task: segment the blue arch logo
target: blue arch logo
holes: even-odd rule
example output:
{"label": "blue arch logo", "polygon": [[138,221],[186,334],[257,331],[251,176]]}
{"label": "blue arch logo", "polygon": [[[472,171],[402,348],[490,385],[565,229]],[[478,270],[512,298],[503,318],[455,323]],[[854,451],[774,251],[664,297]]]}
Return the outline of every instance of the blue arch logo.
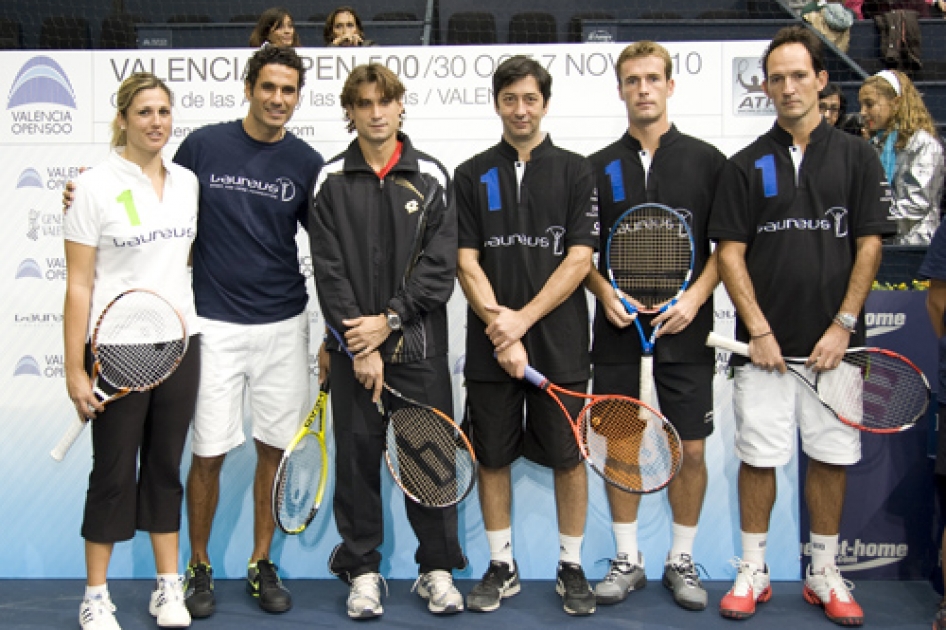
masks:
{"label": "blue arch logo", "polygon": [[29,258],[22,261],[18,266],[15,278],[18,280],[24,278],[43,279],[42,269],[34,259]]}
{"label": "blue arch logo", "polygon": [[18,178],[16,185],[16,189],[25,188],[38,188],[43,189],[44,185],[40,173],[35,168],[29,167],[22,171]]}
{"label": "blue arch logo", "polygon": [[14,372],[14,376],[42,376],[39,364],[33,356],[25,355],[17,363]]}
{"label": "blue arch logo", "polygon": [[53,59],[47,56],[37,56],[32,58],[20,69],[15,78],[8,97],[7,110],[18,106],[41,103],[58,105],[76,109],[76,96],[68,77],[60,65]]}

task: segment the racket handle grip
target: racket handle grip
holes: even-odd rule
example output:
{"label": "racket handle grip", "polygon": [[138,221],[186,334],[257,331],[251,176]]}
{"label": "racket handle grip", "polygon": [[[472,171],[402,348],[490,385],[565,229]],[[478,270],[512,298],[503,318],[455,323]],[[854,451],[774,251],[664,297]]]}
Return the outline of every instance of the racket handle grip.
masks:
{"label": "racket handle grip", "polygon": [[523,379],[538,388],[542,388],[547,381],[546,377],[528,364],[525,368],[524,376]]}
{"label": "racket handle grip", "polygon": [[707,346],[718,348],[729,351],[742,356],[749,356],[749,344],[718,334],[714,332],[710,332],[706,341]]}
{"label": "racket handle grip", "polygon": [[57,461],[62,461],[83,430],[87,422],[82,420],[77,417],[50,453],[51,457]]}

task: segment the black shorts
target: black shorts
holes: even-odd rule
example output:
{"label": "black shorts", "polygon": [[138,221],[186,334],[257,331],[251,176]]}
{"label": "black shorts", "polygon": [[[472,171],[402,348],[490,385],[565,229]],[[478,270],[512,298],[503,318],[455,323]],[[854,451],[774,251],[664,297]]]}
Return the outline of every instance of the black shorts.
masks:
{"label": "black shorts", "polygon": [[[467,381],[466,423],[477,458],[482,465],[488,468],[503,468],[522,456],[538,464],[555,469],[570,469],[583,461],[569,421],[561,409],[549,395],[524,381],[510,380],[501,382]],[[561,396],[570,414],[577,414],[584,405],[583,399]],[[587,390],[587,381],[559,384],[567,389],[583,392]]]}
{"label": "black shorts", "polygon": [[[654,363],[654,377],[660,410],[676,429],[682,440],[703,440],[713,432],[713,379],[715,368],[714,364]],[[594,364],[593,392],[597,394],[618,394],[635,398],[639,397],[640,361],[620,364]]]}
{"label": "black shorts", "polygon": [[937,412],[937,450],[934,470],[936,475],[946,477],[946,427],[943,426],[944,421],[946,421],[946,404],[939,404]]}

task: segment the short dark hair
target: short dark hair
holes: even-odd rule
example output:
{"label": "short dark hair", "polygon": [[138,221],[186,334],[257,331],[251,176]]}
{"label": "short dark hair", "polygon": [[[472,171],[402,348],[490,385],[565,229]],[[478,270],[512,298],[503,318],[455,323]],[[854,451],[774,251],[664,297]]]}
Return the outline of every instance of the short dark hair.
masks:
{"label": "short dark hair", "polygon": [[826,70],[821,41],[812,31],[802,26],[789,26],[778,31],[765,51],[762,60],[763,77],[767,80],[768,76],[767,62],[770,55],[774,50],[784,45],[796,43],[803,45],[809,54],[815,74]]}
{"label": "short dark hair", "polygon": [[302,60],[293,48],[268,45],[255,52],[248,62],[245,79],[245,83],[249,86],[251,93],[255,87],[261,69],[266,65],[275,64],[283,65],[291,69],[297,70],[299,78],[297,88],[302,89],[305,79],[305,70]]}
{"label": "short dark hair", "polygon": [[323,30],[324,43],[329,46],[334,40],[334,22],[338,14],[345,12],[350,13],[354,18],[358,34],[364,38],[364,34],[361,19],[356,11],[351,6],[339,6],[330,13],[326,19]]}
{"label": "short dark hair", "polygon": [[552,77],[538,62],[531,58],[523,55],[516,55],[502,62],[496,69],[493,75],[492,82],[494,104],[498,105],[499,94],[502,89],[528,76],[532,76],[537,82],[543,97],[544,104],[548,103],[551,93]]}
{"label": "short dark hair", "polygon": [[836,126],[840,126],[842,120],[845,116],[847,112],[847,104],[846,97],[838,84],[829,82],[823,90],[818,93],[819,101],[829,97],[837,95],[839,98],[839,112]]}

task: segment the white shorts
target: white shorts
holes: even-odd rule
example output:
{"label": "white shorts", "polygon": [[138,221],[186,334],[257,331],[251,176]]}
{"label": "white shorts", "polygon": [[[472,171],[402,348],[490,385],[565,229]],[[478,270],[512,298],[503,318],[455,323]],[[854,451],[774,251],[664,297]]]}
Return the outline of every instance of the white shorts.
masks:
{"label": "white shorts", "polygon": [[308,351],[309,347],[308,314],[304,312],[296,317],[269,324],[251,325],[237,324],[201,318],[201,370],[192,441],[192,452],[199,457],[217,457],[244,443],[244,400],[248,401],[253,420],[253,437],[263,443],[283,450],[288,445],[299,427],[309,401]]}
{"label": "white shorts", "polygon": [[[786,465],[793,455],[796,427],[800,432],[803,451],[810,457],[824,463],[838,465],[851,465],[858,462],[861,456],[860,431],[844,424],[825,408],[812,391],[794,375],[788,373],[768,372],[750,363],[735,369],[735,378],[733,388],[733,402],[736,425],[735,451],[740,460],[752,466],[764,468]],[[821,374],[822,379],[844,378],[848,375],[841,368]]]}

